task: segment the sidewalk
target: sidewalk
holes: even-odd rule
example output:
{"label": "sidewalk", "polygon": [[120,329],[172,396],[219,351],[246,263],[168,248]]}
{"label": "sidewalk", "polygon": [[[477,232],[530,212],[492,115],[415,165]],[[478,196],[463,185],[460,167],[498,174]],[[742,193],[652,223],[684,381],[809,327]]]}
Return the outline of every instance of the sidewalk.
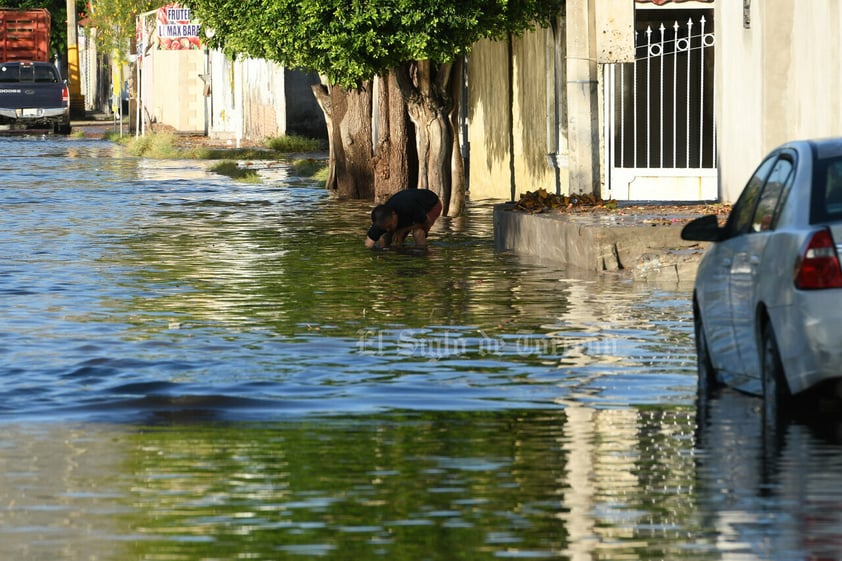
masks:
{"label": "sidewalk", "polygon": [[[108,115],[101,113],[86,113],[84,117],[71,119],[71,132],[78,134],[83,133],[85,137],[100,138],[108,132],[119,132],[119,121],[115,121],[112,115]],[[123,125],[124,134],[129,134],[128,120],[124,120]]]}
{"label": "sidewalk", "polygon": [[680,233],[685,224],[696,217],[708,214],[718,214],[724,218],[728,210],[727,205],[683,204],[621,204],[615,209],[601,208],[529,213],[516,209],[514,202],[495,206],[493,213],[495,245],[496,249],[534,257],[560,265],[592,272],[609,272],[626,275],[636,280],[660,282],[692,282],[706,245],[681,240]]}

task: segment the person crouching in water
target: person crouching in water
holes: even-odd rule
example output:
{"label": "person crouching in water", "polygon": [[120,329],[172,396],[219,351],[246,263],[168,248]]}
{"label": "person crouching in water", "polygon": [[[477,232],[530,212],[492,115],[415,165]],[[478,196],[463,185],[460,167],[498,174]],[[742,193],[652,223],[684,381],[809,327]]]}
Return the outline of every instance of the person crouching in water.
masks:
{"label": "person crouching in water", "polygon": [[442,203],[435,193],[426,189],[408,189],[399,192],[388,199],[384,204],[378,205],[371,211],[372,225],[368,232],[365,242],[367,248],[387,248],[392,245],[401,246],[407,236],[411,233],[414,240],[416,248],[427,248],[427,235],[430,229],[442,212]]}

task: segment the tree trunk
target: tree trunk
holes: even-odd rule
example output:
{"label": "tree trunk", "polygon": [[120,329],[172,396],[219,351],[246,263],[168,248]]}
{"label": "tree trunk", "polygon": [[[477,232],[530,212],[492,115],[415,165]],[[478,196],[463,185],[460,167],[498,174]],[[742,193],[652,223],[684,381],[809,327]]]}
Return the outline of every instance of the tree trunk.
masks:
{"label": "tree trunk", "polygon": [[444,216],[455,216],[463,213],[465,202],[465,176],[458,131],[458,112],[460,92],[461,62],[434,65],[429,61],[417,61],[397,67],[379,81],[377,100],[377,148],[373,151],[373,86],[369,81],[356,90],[346,90],[337,86],[314,85],[313,91],[325,115],[328,133],[330,169],[326,187],[339,198],[374,199],[379,203],[398,191],[408,188],[423,188],[433,190],[442,199]]}
{"label": "tree trunk", "polygon": [[448,216],[458,216],[462,214],[465,208],[467,187],[465,173],[465,167],[460,144],[459,123],[459,111],[462,94],[462,83],[463,59],[459,58],[453,65],[452,76],[449,82],[450,97],[452,101],[448,117],[448,122],[450,127],[452,144],[451,151],[451,193]]}
{"label": "tree trunk", "polygon": [[[407,106],[408,113],[415,127],[416,144],[418,155],[418,187],[432,190],[442,199],[444,215],[452,216],[460,213],[464,204],[464,174],[456,125],[456,116],[451,113],[458,110],[458,104],[454,104],[453,84],[461,73],[461,66],[450,63],[436,66],[429,61],[417,61],[397,68],[394,72]],[[457,191],[454,195],[454,185]]]}
{"label": "tree trunk", "polygon": [[324,113],[328,132],[329,154],[329,176],[325,187],[338,198],[349,199],[371,199],[374,193],[374,179],[372,129],[372,84],[368,82],[353,90],[346,90],[338,86],[314,85],[312,88],[318,102]]}
{"label": "tree trunk", "polygon": [[390,72],[380,79],[377,99],[378,107],[378,125],[377,132],[379,136],[375,153],[375,174],[374,192],[375,202],[382,203],[392,195],[403,189],[416,187],[418,178],[417,167],[417,157],[411,124],[408,118],[405,102],[396,81],[394,72]]}

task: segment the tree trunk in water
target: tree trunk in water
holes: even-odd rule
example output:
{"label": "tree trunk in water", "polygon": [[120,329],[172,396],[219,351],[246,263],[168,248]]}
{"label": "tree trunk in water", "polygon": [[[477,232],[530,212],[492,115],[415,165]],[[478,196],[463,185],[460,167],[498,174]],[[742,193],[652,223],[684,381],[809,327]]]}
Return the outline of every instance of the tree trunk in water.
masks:
{"label": "tree trunk in water", "polygon": [[325,186],[339,198],[375,199],[379,204],[398,191],[408,188],[425,188],[434,191],[442,200],[444,216],[455,216],[463,213],[465,202],[465,177],[458,130],[458,111],[461,88],[461,61],[434,66],[430,61],[417,61],[396,67],[380,81],[377,100],[378,130],[377,149],[373,150],[373,89],[370,81],[354,91],[335,86],[315,85],[312,89],[324,113],[328,131],[329,153],[329,176]]}
{"label": "tree trunk in water", "polygon": [[374,193],[374,178],[372,130],[372,89],[370,81],[356,89],[349,90],[336,86],[314,85],[312,89],[318,102],[324,113],[327,126],[329,149],[329,175],[326,185],[327,189],[338,198],[349,199],[371,199]]}
{"label": "tree trunk in water", "polygon": [[378,140],[375,155],[374,197],[376,203],[381,203],[400,190],[417,187],[417,159],[411,124],[408,118],[405,101],[397,84],[394,72],[390,72],[380,79],[377,101],[378,105]]}
{"label": "tree trunk in water", "polygon": [[453,96],[454,88],[458,93],[458,84],[454,86],[461,74],[461,65],[449,63],[436,66],[429,61],[418,61],[396,68],[394,72],[407,106],[408,113],[415,127],[416,142],[418,155],[418,187],[432,190],[442,199],[443,214],[450,216],[460,214],[464,205],[464,172],[456,125],[457,118],[454,112],[458,111],[458,98]]}
{"label": "tree trunk in water", "polygon": [[462,214],[465,208],[466,200],[466,182],[464,162],[461,150],[459,128],[459,111],[462,94],[462,83],[463,59],[459,58],[453,65],[451,77],[449,81],[450,98],[452,102],[448,116],[448,121],[451,132],[451,192],[448,216],[458,216]]}

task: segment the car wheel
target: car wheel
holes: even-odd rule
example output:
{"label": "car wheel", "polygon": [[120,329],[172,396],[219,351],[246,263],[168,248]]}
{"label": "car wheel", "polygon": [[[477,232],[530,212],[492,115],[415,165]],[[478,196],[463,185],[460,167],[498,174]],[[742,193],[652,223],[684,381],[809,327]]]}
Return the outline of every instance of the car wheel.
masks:
{"label": "car wheel", "polygon": [[697,310],[694,314],[695,342],[697,354],[697,387],[699,399],[708,398],[718,383],[716,373],[711,360],[701,317]]}
{"label": "car wheel", "polygon": [[71,131],[71,124],[68,122],[65,123],[64,122],[60,123],[53,124],[53,133],[63,135],[69,135]]}
{"label": "car wheel", "polygon": [[697,384],[696,407],[696,445],[703,448],[706,444],[706,433],[710,416],[710,409],[714,389],[718,384],[716,373],[711,361],[701,318],[698,309],[694,308],[695,341],[697,358]]}
{"label": "car wheel", "polygon": [[763,328],[761,338],[761,372],[762,378],[764,423],[766,427],[777,427],[783,419],[789,405],[790,395],[781,360],[775,334],[771,322],[767,321]]}

